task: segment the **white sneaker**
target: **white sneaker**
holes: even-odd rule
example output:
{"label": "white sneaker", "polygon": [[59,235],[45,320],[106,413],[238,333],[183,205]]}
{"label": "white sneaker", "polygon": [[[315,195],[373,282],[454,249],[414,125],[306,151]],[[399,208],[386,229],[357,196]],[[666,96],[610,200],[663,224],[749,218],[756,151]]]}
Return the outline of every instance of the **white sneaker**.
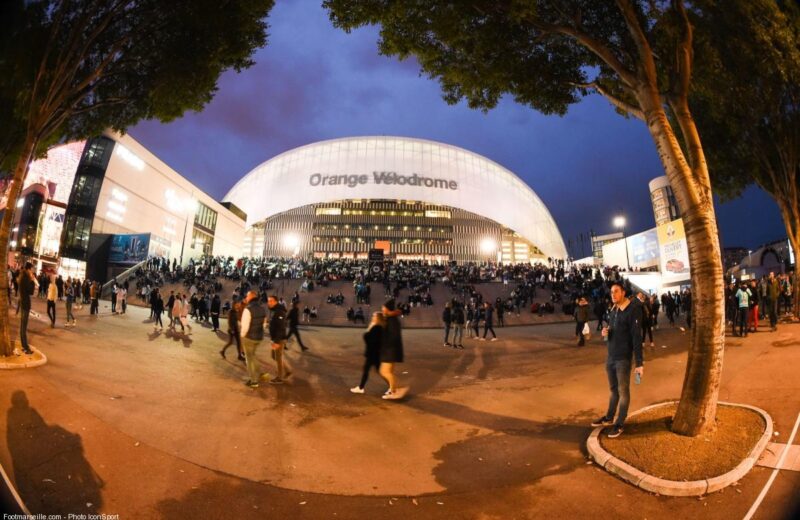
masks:
{"label": "white sneaker", "polygon": [[365,389],[358,386],[351,388],[350,391],[351,392],[355,394],[363,394],[365,393]]}
{"label": "white sneaker", "polygon": [[490,340],[492,341],[496,341],[499,339],[495,337]]}
{"label": "white sneaker", "polygon": [[383,396],[382,394],[382,399],[391,400],[398,399],[399,395],[388,390]]}

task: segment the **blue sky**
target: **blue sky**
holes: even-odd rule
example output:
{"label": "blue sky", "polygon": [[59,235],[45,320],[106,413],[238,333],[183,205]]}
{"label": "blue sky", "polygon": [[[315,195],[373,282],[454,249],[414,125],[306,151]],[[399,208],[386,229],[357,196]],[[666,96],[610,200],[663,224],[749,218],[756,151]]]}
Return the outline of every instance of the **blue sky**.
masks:
{"label": "blue sky", "polygon": [[[319,140],[356,135],[397,135],[425,138],[464,147],[498,162],[525,180],[550,209],[566,242],[591,229],[598,233],[612,232],[611,218],[622,209],[627,216],[631,233],[654,226],[647,182],[663,173],[652,141],[643,122],[618,116],[604,99],[593,94],[572,107],[566,117],[546,116],[506,99],[488,114],[469,109],[464,103],[451,107],[442,100],[438,83],[420,75],[414,60],[402,61],[377,55],[377,29],[368,27],[348,34],[333,28],[318,0],[279,1],[270,16],[269,44],[257,52],[255,66],[238,74],[230,72],[223,75],[215,98],[202,113],[191,113],[173,123],[144,122],[130,129],[130,134],[184,176],[218,200],[253,167],[286,150]],[[739,199],[716,207],[724,246],[753,246],[786,236],[776,204],[763,192],[751,188]],[[582,255],[579,247],[572,249],[574,255]]]}

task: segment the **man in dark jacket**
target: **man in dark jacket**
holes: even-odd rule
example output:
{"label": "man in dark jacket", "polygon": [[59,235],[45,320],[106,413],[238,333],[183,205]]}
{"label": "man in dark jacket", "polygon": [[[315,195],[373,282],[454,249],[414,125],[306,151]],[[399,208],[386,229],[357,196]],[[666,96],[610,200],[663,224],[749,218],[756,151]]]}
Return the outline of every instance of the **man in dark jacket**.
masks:
{"label": "man in dark jacket", "polygon": [[277,373],[276,377],[270,380],[270,384],[283,384],[287,378],[291,375],[291,368],[283,361],[283,352],[287,338],[287,313],[285,308],[281,305],[279,305],[277,296],[270,295],[267,302],[268,307],[272,314],[269,323],[269,330],[271,341],[272,352],[277,365]]}
{"label": "man in dark jacket", "polygon": [[27,329],[29,317],[31,310],[31,297],[35,291],[36,283],[33,273],[31,272],[32,264],[27,261],[18,278],[20,306],[20,339],[23,351],[27,354],[33,353],[28,344],[27,337]]}
{"label": "man in dark jacket", "polygon": [[442,321],[444,325],[444,346],[447,347],[451,346],[449,339],[451,324],[452,320],[451,303],[447,302],[443,311],[442,317]]}
{"label": "man in dark jacket", "polygon": [[583,332],[584,326],[588,323],[589,317],[589,307],[588,302],[585,297],[580,297],[574,311],[574,316],[576,323],[575,332],[578,346],[585,346],[585,337]]}
{"label": "man in dark jacket", "polygon": [[488,331],[491,331],[493,335],[492,341],[497,341],[497,337],[493,328],[493,324],[494,308],[489,302],[485,302],[484,305],[485,311],[484,320],[484,332],[481,340],[485,342]]}
{"label": "man in dark jacket", "polygon": [[210,306],[210,311],[212,324],[212,328],[213,332],[217,332],[219,329],[219,321],[221,306],[221,302],[220,298],[218,294],[214,294]]}
{"label": "man in dark jacket", "polygon": [[[608,437],[615,438],[622,434],[630,400],[630,379],[632,358],[636,364],[635,372],[639,379],[643,374],[643,359],[641,317],[641,306],[633,303],[626,297],[624,288],[618,281],[611,286],[611,295],[614,306],[610,314],[609,325],[603,328],[602,335],[608,338],[608,352],[606,368],[611,394],[607,414],[593,422],[591,426],[602,426],[614,423]],[[613,421],[619,404],[619,411],[616,422]]]}
{"label": "man in dark jacket", "polygon": [[[286,338],[287,340],[287,344],[283,347],[288,351],[288,341],[293,335],[297,338],[297,341],[303,351],[309,350],[303,343],[298,331],[299,321],[299,301],[293,301],[288,316],[288,324],[289,330]],[[363,320],[363,313],[362,315],[362,322]]]}

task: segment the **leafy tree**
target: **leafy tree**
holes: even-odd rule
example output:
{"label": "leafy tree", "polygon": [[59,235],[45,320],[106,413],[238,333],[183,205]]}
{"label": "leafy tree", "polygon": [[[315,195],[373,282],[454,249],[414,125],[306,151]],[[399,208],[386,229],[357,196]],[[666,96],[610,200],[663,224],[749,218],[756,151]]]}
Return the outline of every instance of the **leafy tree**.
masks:
{"label": "leafy tree", "polygon": [[[275,0],[4,0],[0,5],[0,113],[5,124],[0,130],[0,167],[8,167],[11,178],[7,208],[15,208],[31,158],[49,143],[92,136],[109,127],[121,131],[143,119],[171,120],[181,116],[186,110],[200,110],[213,98],[221,72],[231,68],[239,71],[252,65],[252,52],[266,44],[267,18]],[[8,300],[0,297],[0,348],[6,357],[13,353],[8,324]],[[0,273],[7,270],[7,249],[13,211],[5,211],[0,228]],[[7,290],[7,277],[1,276],[0,294]]]}
{"label": "leafy tree", "polygon": [[455,103],[464,98],[471,108],[492,109],[504,94],[545,114],[564,114],[568,107],[592,91],[605,96],[620,113],[644,120],[651,135],[684,219],[691,265],[695,322],[691,332],[691,346],[680,402],[672,427],[676,433],[694,436],[714,427],[724,347],[723,274],[709,175],[702,144],[688,101],[692,77],[694,32],[687,7],[682,0],[661,1],[627,0],[474,0],[470,2],[431,2],[427,0],[324,0],[334,24],[347,31],[366,25],[380,25],[379,52],[402,59],[415,55],[424,73],[440,82],[446,102]]}
{"label": "leafy tree", "polygon": [[[724,198],[735,198],[749,185],[756,184],[772,196],[779,206],[789,240],[796,253],[800,250],[800,7],[794,2],[777,2],[773,0],[753,0],[732,3],[703,2],[694,20],[699,32],[696,77],[690,100],[705,142],[712,174],[712,188]],[[794,290],[794,314],[800,317],[800,291]],[[798,287],[800,278],[795,267],[794,288]]]}

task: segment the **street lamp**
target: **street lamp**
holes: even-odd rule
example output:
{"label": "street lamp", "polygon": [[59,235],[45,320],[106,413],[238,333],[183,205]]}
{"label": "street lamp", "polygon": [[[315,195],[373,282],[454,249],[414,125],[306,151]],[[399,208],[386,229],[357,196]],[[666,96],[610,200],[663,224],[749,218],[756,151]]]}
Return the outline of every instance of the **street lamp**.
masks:
{"label": "street lamp", "polygon": [[624,215],[619,215],[613,218],[613,223],[614,227],[622,230],[626,257],[627,271],[631,272],[630,271],[630,266],[629,255],[627,245],[627,241],[625,232],[626,224],[626,219]]}

